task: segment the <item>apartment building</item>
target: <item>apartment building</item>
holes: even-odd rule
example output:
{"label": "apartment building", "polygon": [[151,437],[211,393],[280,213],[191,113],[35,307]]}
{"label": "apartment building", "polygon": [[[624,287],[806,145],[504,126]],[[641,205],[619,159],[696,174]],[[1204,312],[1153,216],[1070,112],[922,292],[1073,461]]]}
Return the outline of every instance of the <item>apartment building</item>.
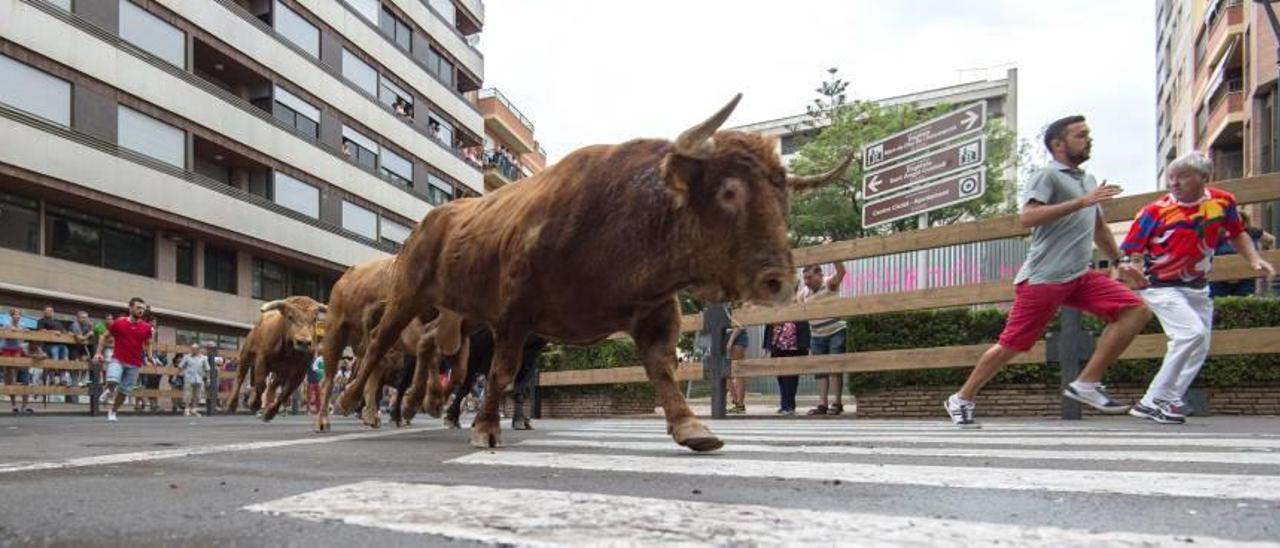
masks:
{"label": "apartment building", "polygon": [[498,88],[486,88],[474,95],[484,119],[484,179],[486,190],[495,190],[545,169],[547,160],[546,153],[535,137],[533,124]]}
{"label": "apartment building", "polygon": [[483,3],[473,0],[0,0],[0,297],[0,305],[34,309],[51,302],[66,314],[82,308],[97,317],[120,311],[131,296],[145,297],[156,310],[162,342],[218,339],[223,346],[234,346],[256,319],[262,302],[292,294],[322,299],[347,266],[395,253],[416,223],[435,205],[485,192],[482,155],[485,124],[478,105],[466,97],[483,83],[484,58],[474,45],[484,22]]}

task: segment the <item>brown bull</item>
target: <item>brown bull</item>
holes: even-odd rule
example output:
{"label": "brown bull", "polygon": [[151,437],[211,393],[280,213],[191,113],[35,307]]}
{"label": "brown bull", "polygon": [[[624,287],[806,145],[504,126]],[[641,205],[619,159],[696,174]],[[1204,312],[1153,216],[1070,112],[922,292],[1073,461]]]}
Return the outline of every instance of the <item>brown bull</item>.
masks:
{"label": "brown bull", "polygon": [[[320,409],[315,421],[315,431],[320,432],[330,429],[329,402],[338,362],[345,348],[350,347],[359,355],[364,351],[367,330],[364,324],[367,316],[383,305],[391,286],[393,256],[350,267],[331,289],[326,318],[326,333],[321,345],[325,368],[320,390]],[[399,357],[392,357],[374,362],[381,365],[374,368],[363,367],[364,359],[353,365],[355,376],[345,389],[336,407],[342,415],[349,412],[361,398],[365,403],[361,419],[369,426],[379,427],[377,393],[388,374],[387,369],[399,372]],[[425,321],[416,320],[403,329],[398,346],[399,351],[417,355],[420,364],[427,366],[436,365],[434,339],[420,350],[418,346],[427,328]],[[424,385],[416,392],[417,402],[421,401],[423,391],[429,392],[428,410],[438,417],[443,403],[443,391],[436,376],[423,371]]]}
{"label": "brown bull", "polygon": [[[672,141],[649,139],[579,149],[537,175],[480,198],[453,202],[432,210],[410,236],[394,265],[394,284],[386,311],[364,353],[365,360],[378,360],[412,318],[440,309],[439,344],[446,353],[459,347],[461,332],[455,325],[460,316],[491,327],[495,338],[495,352],[488,386],[507,387],[520,360],[523,343],[532,331],[552,340],[576,344],[596,343],[621,330],[633,337],[676,442],[697,451],[715,450],[724,444],[694,416],[673,379],[680,315],[675,293],[687,287],[706,299],[778,304],[792,297],[794,275],[786,224],[790,191],[833,180],[849,163],[818,177],[788,178],[771,139],[740,131],[717,131],[738,103],[736,98],[714,115]],[[472,428],[471,443],[482,448],[501,445],[498,408],[500,390],[490,390]]]}
{"label": "brown bull", "polygon": [[265,303],[261,308],[262,316],[247,337],[241,352],[241,362],[227,408],[233,414],[238,407],[240,391],[249,368],[253,369],[253,392],[249,408],[255,412],[262,407],[264,396],[268,401],[262,418],[265,422],[272,420],[285,400],[294,392],[305,377],[314,358],[313,342],[315,337],[315,327],[320,314],[325,312],[326,306],[304,296],[294,296]]}

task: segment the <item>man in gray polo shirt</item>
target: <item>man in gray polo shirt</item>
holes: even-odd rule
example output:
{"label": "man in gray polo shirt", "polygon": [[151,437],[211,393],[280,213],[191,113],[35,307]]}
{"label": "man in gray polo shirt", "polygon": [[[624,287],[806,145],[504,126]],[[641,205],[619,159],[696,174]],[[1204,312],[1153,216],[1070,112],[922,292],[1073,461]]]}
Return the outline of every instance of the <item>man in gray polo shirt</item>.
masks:
{"label": "man in gray polo shirt", "polygon": [[[1105,372],[1152,316],[1142,300],[1115,278],[1122,277],[1134,286],[1143,287],[1148,283],[1140,270],[1125,262],[1102,216],[1100,203],[1112,199],[1122,191],[1117,185],[1099,184],[1079,167],[1090,158],[1092,140],[1084,116],[1072,116],[1055,121],[1045,129],[1044,143],[1054,160],[1033,176],[1027,187],[1020,219],[1022,226],[1032,228],[1031,246],[1022,268],[1015,279],[1015,299],[999,341],[982,355],[963,387],[943,403],[956,425],[973,426],[976,393],[1016,356],[1031,349],[1062,305],[1078,308],[1106,320],[1109,324],[1099,339],[1096,350],[1080,375],[1064,389],[1063,395],[1107,413],[1125,413],[1129,408],[1110,399],[1100,382]],[[1116,268],[1110,276],[1088,268],[1095,242]]]}

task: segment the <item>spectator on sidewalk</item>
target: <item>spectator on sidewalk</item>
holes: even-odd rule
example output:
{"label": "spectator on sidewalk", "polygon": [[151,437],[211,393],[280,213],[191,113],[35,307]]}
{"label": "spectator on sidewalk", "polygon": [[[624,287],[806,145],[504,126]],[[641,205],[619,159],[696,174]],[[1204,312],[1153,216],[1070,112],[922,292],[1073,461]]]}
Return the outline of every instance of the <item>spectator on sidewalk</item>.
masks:
{"label": "spectator on sidewalk", "polygon": [[[804,268],[803,283],[795,299],[802,304],[839,298],[839,289],[846,275],[846,271],[843,262],[835,262],[832,276],[825,276],[822,267],[817,265]],[[825,319],[811,321],[812,344],[811,355],[841,354],[845,351],[847,332],[847,323],[839,319]],[[816,407],[808,412],[809,415],[840,415],[844,411],[842,400],[843,374],[820,374],[816,376],[820,402]],[[834,394],[834,403],[828,405],[829,392]]]}
{"label": "spectator on sidewalk", "polygon": [[[750,342],[749,334],[746,327],[738,325],[730,315],[731,328],[726,339],[726,348],[725,353],[731,362],[744,359]],[[731,376],[728,380],[729,397],[731,405],[727,411],[736,414],[746,414],[745,399],[745,379]]]}
{"label": "spectator on sidewalk", "polygon": [[[51,305],[47,305],[43,308],[42,316],[37,323],[38,330],[59,334],[67,333],[66,327],[55,318],[55,308]],[[45,356],[56,361],[64,361],[69,359],[69,349],[66,344],[49,342],[43,345]],[[61,375],[55,370],[50,370],[46,380],[46,384],[55,384],[54,379],[60,379]]]}
{"label": "spectator on sidewalk", "polygon": [[[765,329],[764,338],[765,349],[773,357],[792,357],[808,355],[811,341],[811,332],[809,323],[805,321],[769,324]],[[777,376],[780,392],[780,404],[777,414],[785,416],[791,416],[795,414],[796,402],[796,395],[799,379],[797,375]]]}
{"label": "spectator on sidewalk", "polygon": [[[81,360],[87,362],[92,358],[93,350],[97,346],[98,334],[95,329],[95,325],[90,319],[86,311],[81,310],[77,312],[76,320],[70,325],[70,331],[76,341],[72,349],[72,359]],[[74,385],[83,386],[88,384],[88,371],[81,371],[74,375]]]}
{"label": "spectator on sidewalk", "polygon": [[[175,353],[172,357],[170,364],[178,371],[167,377],[167,382],[172,390],[183,391],[185,386],[184,377],[181,367],[186,357],[185,353]],[[179,406],[183,408],[185,414],[186,405],[185,392],[184,396],[177,398],[171,398],[171,412],[177,414],[179,410]]]}
{"label": "spectator on sidewalk", "polygon": [[318,352],[312,363],[307,375],[306,394],[306,413],[310,414],[314,413],[319,414],[319,389],[322,378],[323,380],[325,364],[322,356]]}
{"label": "spectator on sidewalk", "polygon": [[[30,373],[27,367],[3,367],[6,386],[14,387],[30,385]],[[0,356],[21,358],[25,356],[27,346],[24,340],[15,338],[0,339]],[[18,331],[22,330],[21,323],[22,317],[18,308],[10,308],[7,315],[0,318],[0,329],[4,329]],[[29,396],[24,393],[21,397],[22,404],[20,408],[17,403],[17,396],[11,393],[9,397],[14,414],[24,413],[29,414],[35,413],[29,407]]]}
{"label": "spectator on sidewalk", "polygon": [[205,379],[208,374],[209,366],[208,359],[203,348],[198,344],[192,344],[190,353],[184,357],[179,366],[181,371],[185,404],[184,416],[201,416],[198,405],[206,383]]}
{"label": "spectator on sidewalk", "polygon": [[1163,424],[1185,424],[1186,411],[1182,399],[1208,355],[1213,321],[1213,303],[1207,281],[1215,249],[1225,240],[1248,261],[1253,270],[1269,279],[1274,275],[1274,267],[1259,255],[1240,215],[1235,197],[1226,191],[1205,186],[1213,176],[1213,163],[1207,154],[1193,152],[1172,162],[1168,168],[1168,193],[1140,211],[1121,247],[1126,255],[1122,260],[1132,262],[1135,256],[1143,260],[1144,272],[1151,286],[1138,292],[1156,316],[1170,341],[1160,369],[1142,399],[1129,410],[1129,414]]}
{"label": "spectator on sidewalk", "polygon": [[[1228,280],[1209,283],[1210,297],[1235,296],[1263,296],[1269,293],[1269,285],[1264,277],[1256,279]],[[1251,224],[1251,220],[1246,212],[1239,210],[1239,216],[1246,232],[1257,250],[1264,250],[1273,249],[1276,242],[1276,237]],[[1221,238],[1214,252],[1214,256],[1235,255],[1237,251],[1229,238]]]}

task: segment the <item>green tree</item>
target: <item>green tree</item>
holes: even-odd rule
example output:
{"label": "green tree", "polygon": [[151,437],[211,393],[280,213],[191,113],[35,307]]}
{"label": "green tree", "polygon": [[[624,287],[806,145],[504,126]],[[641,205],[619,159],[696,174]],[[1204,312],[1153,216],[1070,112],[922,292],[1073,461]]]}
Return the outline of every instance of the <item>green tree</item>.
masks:
{"label": "green tree", "polygon": [[[864,144],[883,138],[953,109],[954,105],[944,104],[922,109],[914,105],[881,106],[873,101],[844,101],[846,84],[832,69],[830,78],[817,89],[819,96],[808,109],[814,127],[826,126],[800,149],[789,168],[797,174],[812,174],[829,170],[851,154],[860,151]],[[790,217],[793,245],[803,246],[913,229],[918,225],[914,218],[866,229],[861,226],[862,199],[860,189],[863,171],[856,161],[841,179],[818,190],[797,197],[793,200]],[[988,120],[985,135],[987,139],[987,189],[979,199],[930,212],[930,225],[950,224],[962,220],[987,217],[1005,213],[1005,191],[1017,184],[1006,174],[1014,171],[1020,152],[1013,133],[999,120]]]}

